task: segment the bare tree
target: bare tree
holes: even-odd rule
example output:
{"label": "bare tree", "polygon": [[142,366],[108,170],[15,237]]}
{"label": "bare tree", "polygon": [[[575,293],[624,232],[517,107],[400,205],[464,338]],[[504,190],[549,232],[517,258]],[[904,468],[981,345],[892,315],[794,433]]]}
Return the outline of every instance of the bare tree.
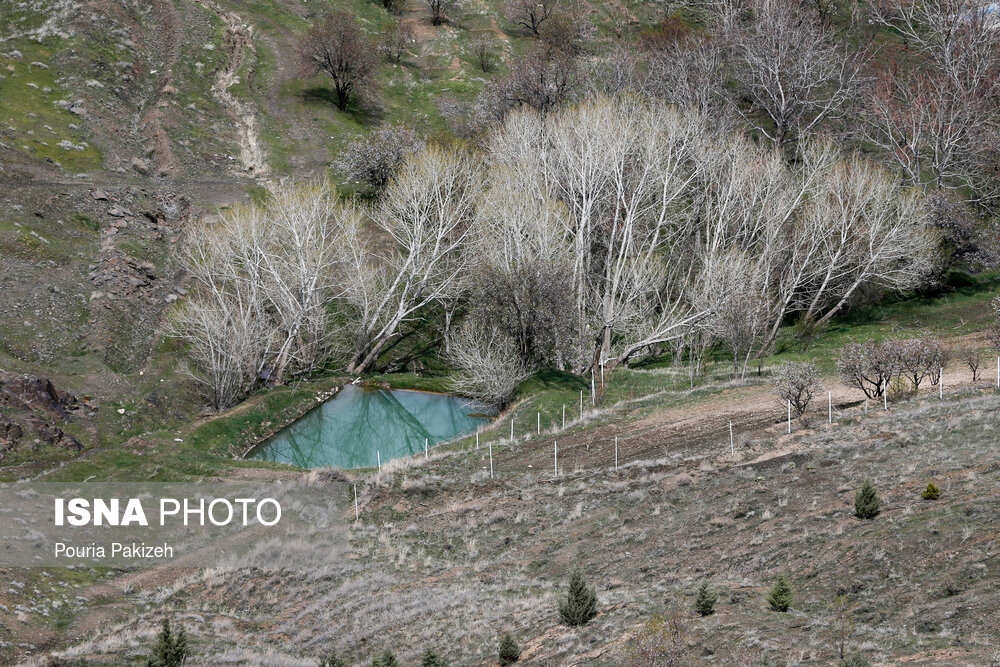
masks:
{"label": "bare tree", "polygon": [[700,35],[689,35],[682,38],[668,41],[660,47],[649,52],[647,73],[642,85],[643,92],[681,106],[696,109],[716,117],[721,117],[720,98],[723,91],[723,50],[719,40]]}
{"label": "bare tree", "polygon": [[575,99],[579,88],[580,67],[578,59],[572,55],[544,44],[537,44],[524,55],[513,62],[509,73],[492,79],[477,99],[476,112],[487,124],[501,121],[511,110],[529,107],[544,113],[555,111]]}
{"label": "bare tree", "polygon": [[558,0],[506,0],[504,7],[504,12],[507,18],[513,25],[525,28],[536,37],[540,36],[540,30],[543,23],[552,15],[558,4]]}
{"label": "bare tree", "polygon": [[496,58],[495,52],[497,48],[495,41],[486,35],[482,35],[475,38],[470,47],[473,54],[480,69],[484,73],[488,73],[494,69]]}
{"label": "bare tree", "polygon": [[328,15],[321,21],[314,24],[306,34],[301,47],[301,56],[306,67],[314,73],[325,72],[332,79],[337,99],[337,106],[340,111],[346,111],[349,100],[360,91],[371,90],[374,85],[373,75],[377,65],[377,49],[353,16],[346,12],[335,12]]}
{"label": "bare tree", "polygon": [[430,12],[432,25],[441,25],[450,15],[459,11],[465,6],[465,0],[424,0]]}
{"label": "bare tree", "polygon": [[384,239],[372,237],[357,224],[345,233],[344,244],[350,254],[351,266],[345,277],[344,298],[351,311],[351,328],[354,338],[354,350],[347,365],[348,373],[363,373],[373,366],[386,344],[398,334],[399,327],[403,322],[419,316],[421,309],[450,295],[458,287],[465,268],[464,249],[480,182],[477,162],[471,157],[456,150],[430,146],[407,159],[389,186],[373,214],[373,221]]}
{"label": "bare tree", "polygon": [[[823,122],[840,116],[847,101],[854,95],[866,57],[863,51],[852,50],[839,43],[825,26],[797,0],[752,0],[746,17],[727,20],[733,27],[726,36],[733,58],[731,73],[737,85],[739,98],[734,101],[734,106],[753,128],[782,148],[792,141],[809,135]],[[740,103],[740,98],[749,101],[748,107]]]}
{"label": "bare tree", "polygon": [[772,377],[772,383],[782,407],[789,403],[797,419],[801,419],[816,392],[822,388],[819,379],[819,374],[814,364],[807,362],[792,362],[783,364],[776,369]]}
{"label": "bare tree", "polygon": [[933,385],[937,383],[939,369],[945,365],[945,351],[940,340],[933,338],[914,338],[898,341],[894,341],[899,367],[900,374],[913,384],[914,389],[918,389],[923,379],[930,377]]}
{"label": "bare tree", "polygon": [[966,346],[961,350],[960,355],[962,359],[971,372],[972,378],[972,382],[977,382],[979,370],[983,362],[984,354],[980,348],[971,346]]}
{"label": "bare tree", "polygon": [[412,25],[408,22],[401,20],[396,20],[382,33],[381,46],[382,50],[389,62],[395,63],[399,63],[408,46],[414,40],[414,35]]}
{"label": "bare tree", "polygon": [[341,261],[337,241],[343,226],[354,224],[361,217],[356,207],[336,202],[332,191],[323,184],[299,185],[274,185],[265,204],[257,206],[238,206],[222,213],[216,222],[205,222],[194,230],[184,252],[184,264],[194,283],[192,295],[175,320],[174,333],[190,342],[191,356],[209,388],[216,408],[226,407],[242,396],[259,380],[272,384],[282,382],[286,376],[310,372],[330,356],[328,306],[336,295],[333,276]]}
{"label": "bare tree", "polygon": [[496,326],[480,319],[470,319],[463,324],[451,345],[449,361],[461,371],[452,380],[452,387],[459,393],[480,400],[496,410],[502,410],[510,403],[518,386],[533,373],[519,355],[515,342],[500,332]]}
{"label": "bare tree", "polygon": [[413,130],[400,126],[383,126],[367,136],[351,142],[335,163],[352,180],[367,184],[377,193],[381,192],[409,156],[421,150],[423,143]]}
{"label": "bare tree", "polygon": [[899,365],[896,350],[892,341],[880,342],[870,340],[863,343],[849,343],[842,348],[838,357],[837,364],[842,380],[846,385],[860,389],[869,398],[880,398],[887,390],[890,383],[899,373]]}

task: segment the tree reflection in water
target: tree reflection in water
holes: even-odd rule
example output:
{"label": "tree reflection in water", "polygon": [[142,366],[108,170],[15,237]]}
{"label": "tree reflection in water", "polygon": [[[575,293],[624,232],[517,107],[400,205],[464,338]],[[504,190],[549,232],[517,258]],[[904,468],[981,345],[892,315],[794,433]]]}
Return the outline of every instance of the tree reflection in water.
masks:
{"label": "tree reflection in water", "polygon": [[384,461],[421,452],[426,438],[430,445],[473,431],[489,420],[472,414],[482,414],[484,407],[452,395],[400,390],[364,389],[347,384],[337,396],[314,409],[253,451],[250,458],[287,463],[306,468],[323,467],[356,468],[377,466],[377,450]]}

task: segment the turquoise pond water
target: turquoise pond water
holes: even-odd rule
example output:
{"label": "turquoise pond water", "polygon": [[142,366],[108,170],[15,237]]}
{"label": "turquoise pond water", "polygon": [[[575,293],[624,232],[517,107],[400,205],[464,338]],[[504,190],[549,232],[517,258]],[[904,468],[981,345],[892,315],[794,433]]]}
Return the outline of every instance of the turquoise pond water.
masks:
{"label": "turquoise pond water", "polygon": [[474,431],[489,420],[482,405],[452,395],[404,390],[365,389],[348,384],[333,398],[318,406],[251,452],[249,458],[287,463],[306,468],[324,467],[357,468],[377,466],[379,452],[382,462],[424,451],[425,437],[431,445]]}

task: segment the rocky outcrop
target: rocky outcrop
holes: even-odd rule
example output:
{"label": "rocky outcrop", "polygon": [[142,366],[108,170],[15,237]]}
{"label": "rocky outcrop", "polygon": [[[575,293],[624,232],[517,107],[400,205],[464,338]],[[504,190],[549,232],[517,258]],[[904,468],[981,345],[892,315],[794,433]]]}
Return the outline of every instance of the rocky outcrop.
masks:
{"label": "rocky outcrop", "polygon": [[[81,403],[76,395],[66,391],[58,391],[50,379],[24,374],[16,374],[0,370],[0,409],[4,410],[0,418],[0,459],[3,452],[18,448],[34,433],[33,444],[44,443],[79,451],[83,449],[82,443],[75,437],[64,430],[59,423],[70,422],[71,414],[81,408]],[[82,405],[92,414],[96,411],[96,407],[84,401]]]}

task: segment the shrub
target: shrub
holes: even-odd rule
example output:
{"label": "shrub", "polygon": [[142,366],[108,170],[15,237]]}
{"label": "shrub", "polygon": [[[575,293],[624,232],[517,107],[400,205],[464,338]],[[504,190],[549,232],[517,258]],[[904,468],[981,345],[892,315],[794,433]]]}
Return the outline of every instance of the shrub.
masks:
{"label": "shrub", "polygon": [[666,618],[657,615],[646,623],[637,635],[630,638],[622,649],[623,664],[627,667],[669,666],[682,664],[688,657],[690,651],[684,639],[683,627],[677,615]]}
{"label": "shrub", "polygon": [[880,513],[881,499],[874,484],[871,480],[865,479],[855,496],[855,512],[858,517],[865,520],[869,520],[874,518]]}
{"label": "shrub", "polygon": [[447,667],[448,663],[432,649],[428,648],[422,653],[420,667]]}
{"label": "shrub", "polygon": [[146,661],[147,667],[179,667],[183,665],[189,655],[187,644],[187,637],[182,627],[174,634],[170,626],[169,619],[164,618],[161,629],[151,654]]}
{"label": "shrub", "polygon": [[498,652],[499,662],[501,666],[509,665],[517,662],[520,656],[520,650],[513,636],[509,633],[505,633],[499,641]]}
{"label": "shrub", "polygon": [[567,598],[560,603],[559,614],[564,624],[571,627],[582,626],[597,615],[597,602],[595,590],[588,586],[582,572],[577,568],[571,573]]}
{"label": "shrub", "polygon": [[392,126],[384,126],[366,137],[356,140],[349,144],[335,164],[350,180],[367,184],[376,192],[381,192],[397,172],[407,157],[421,149],[423,143],[413,131],[404,127]]}
{"label": "shrub", "polygon": [[853,652],[838,662],[838,667],[869,667],[871,663],[864,655],[859,652]]}
{"label": "shrub", "polygon": [[390,649],[386,648],[381,654],[375,657],[372,661],[371,667],[401,667],[401,664],[398,660],[395,655]]}
{"label": "shrub", "polygon": [[342,658],[333,650],[327,657],[318,659],[318,667],[349,667],[349,663],[346,659]]}
{"label": "shrub", "polygon": [[863,343],[850,342],[842,348],[838,356],[837,367],[843,382],[849,386],[859,388],[869,398],[880,398],[888,387],[889,383],[899,372],[898,354],[894,341],[877,342],[869,340]]}
{"label": "shrub", "polygon": [[929,483],[925,489],[921,494],[921,497],[926,500],[935,500],[939,498],[940,494],[940,489],[933,483]]}
{"label": "shrub", "polygon": [[710,589],[707,582],[702,582],[698,589],[696,597],[695,606],[696,611],[702,616],[707,616],[714,613],[714,608],[717,598],[717,593]]}
{"label": "shrub", "polygon": [[821,388],[817,369],[812,363],[806,362],[799,363],[785,363],[777,368],[772,379],[775,391],[783,406],[790,402],[796,417],[801,418],[816,392]]}
{"label": "shrub", "polygon": [[767,598],[767,602],[772,610],[780,612],[787,612],[790,608],[792,602],[794,598],[794,593],[789,583],[784,575],[780,575],[770,591]]}

